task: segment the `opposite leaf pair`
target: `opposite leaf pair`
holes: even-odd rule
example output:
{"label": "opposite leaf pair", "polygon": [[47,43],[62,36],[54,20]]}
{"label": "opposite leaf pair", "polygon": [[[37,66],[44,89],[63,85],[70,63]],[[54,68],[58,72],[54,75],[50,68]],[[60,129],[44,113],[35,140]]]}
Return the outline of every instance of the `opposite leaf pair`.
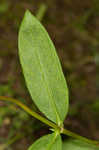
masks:
{"label": "opposite leaf pair", "polygon": [[[23,20],[21,26],[19,34],[19,52],[20,60],[22,65],[23,71],[27,85],[28,88],[30,93],[33,100],[40,110],[41,111],[46,115],[46,117],[61,127],[67,113],[68,107],[68,92],[67,87],[58,57],[56,53],[55,48],[47,33],[43,27],[35,17],[28,11],[27,11]],[[35,144],[33,145],[34,149],[36,150],[36,146],[38,146],[39,145],[38,143],[46,143],[46,145],[44,144],[40,144],[41,145],[39,149],[41,150],[42,148],[41,147],[43,146],[43,150],[45,146],[46,148],[44,149],[48,150],[52,148],[54,150],[55,145],[57,146],[59,150],[61,150],[61,139],[59,134],[55,133],[51,134],[53,135],[49,135],[42,138],[38,141],[37,140],[37,145]]]}
{"label": "opposite leaf pair", "polygon": [[[26,11],[24,18],[22,22],[19,34],[19,52],[20,60],[23,70],[23,71],[27,86],[33,100],[42,113],[43,112],[47,118],[53,122],[59,127],[62,129],[64,120],[68,111],[68,91],[67,86],[61,67],[60,62],[56,53],[55,48],[46,31],[44,28],[36,18],[28,11]],[[62,143],[60,133],[60,131],[56,130],[52,134],[42,137],[33,144],[29,149],[30,150],[62,150]]]}

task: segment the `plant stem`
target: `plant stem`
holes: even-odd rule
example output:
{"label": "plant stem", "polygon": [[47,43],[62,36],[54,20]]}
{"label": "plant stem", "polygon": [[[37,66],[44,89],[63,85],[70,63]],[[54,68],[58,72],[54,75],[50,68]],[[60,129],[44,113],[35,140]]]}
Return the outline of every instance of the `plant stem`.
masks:
{"label": "plant stem", "polygon": [[97,141],[91,140],[77,134],[70,131],[66,129],[63,129],[63,131],[61,133],[69,136],[73,138],[75,138],[90,144],[99,145],[99,142]]}
{"label": "plant stem", "polygon": [[47,7],[43,2],[40,6],[40,7],[36,15],[36,16],[39,21],[43,21],[42,20],[46,12],[47,8]]}
{"label": "plant stem", "polygon": [[33,111],[25,105],[18,100],[11,98],[3,96],[0,96],[0,100],[13,102],[14,103],[21,107],[23,109],[29,114],[35,118],[46,124],[51,127],[55,129],[59,129],[59,127],[57,125],[43,117],[37,113]]}
{"label": "plant stem", "polygon": [[71,137],[76,138],[90,144],[99,145],[99,142],[98,141],[94,141],[81,136],[68,130],[63,128],[61,129],[59,126],[52,122],[41,116],[37,113],[33,111],[25,105],[18,100],[11,98],[3,96],[0,96],[0,100],[9,101],[14,103],[21,107],[23,109],[32,116],[37,119],[51,127],[55,129],[56,130],[60,131],[60,133],[67,135]]}
{"label": "plant stem", "polygon": [[9,140],[5,145],[6,145],[6,148],[11,145],[24,136],[25,135],[20,134],[18,135],[17,135]]}

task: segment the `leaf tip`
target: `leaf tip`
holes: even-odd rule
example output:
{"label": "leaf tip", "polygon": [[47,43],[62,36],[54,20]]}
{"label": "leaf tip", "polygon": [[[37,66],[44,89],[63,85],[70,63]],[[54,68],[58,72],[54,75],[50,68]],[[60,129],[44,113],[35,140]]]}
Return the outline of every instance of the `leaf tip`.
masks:
{"label": "leaf tip", "polygon": [[27,16],[31,14],[30,10],[27,9],[25,12],[25,15],[23,16]]}

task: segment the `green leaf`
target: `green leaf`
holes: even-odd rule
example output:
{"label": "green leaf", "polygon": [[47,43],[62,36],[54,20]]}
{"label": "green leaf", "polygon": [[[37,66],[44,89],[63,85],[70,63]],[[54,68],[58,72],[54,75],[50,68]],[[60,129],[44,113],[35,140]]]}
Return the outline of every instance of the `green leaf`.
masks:
{"label": "green leaf", "polygon": [[56,133],[52,133],[54,134],[51,134],[44,136],[39,139],[31,146],[30,147],[28,150],[62,150],[62,145],[61,136],[60,135],[56,135]]}
{"label": "green leaf", "polygon": [[27,85],[29,91],[33,100],[40,110],[41,111],[52,121],[58,124],[61,124],[64,120],[68,110],[68,91],[67,87],[58,57],[56,53],[55,48],[51,40],[50,39],[48,34],[44,28],[36,18],[28,11],[26,11],[24,18],[22,22],[19,34],[19,51],[20,59],[23,70],[24,75]]}
{"label": "green leaf", "polygon": [[99,146],[95,146],[87,143],[84,143],[83,141],[71,139],[66,141],[63,143],[63,150],[99,150]]}

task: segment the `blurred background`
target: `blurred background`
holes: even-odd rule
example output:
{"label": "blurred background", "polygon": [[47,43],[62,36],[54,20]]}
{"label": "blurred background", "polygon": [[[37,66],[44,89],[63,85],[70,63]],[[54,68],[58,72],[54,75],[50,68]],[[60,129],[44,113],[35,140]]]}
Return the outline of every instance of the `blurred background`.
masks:
{"label": "blurred background", "polygon": [[[99,64],[99,0],[58,0],[0,0],[0,95],[5,96],[13,97],[21,101],[28,106],[34,110],[40,113],[39,111],[32,101],[28,91],[25,84],[24,79],[19,61],[18,54],[18,43],[17,45],[19,27],[24,14],[25,10],[28,9],[40,20],[47,30],[51,38],[55,45],[59,58],[60,58],[64,74],[68,83],[70,104],[69,111],[68,115],[64,123],[66,128],[83,136],[93,139],[99,140],[99,68],[98,70]],[[11,103],[5,102],[0,102],[0,150],[23,150],[21,149],[27,150],[30,144],[41,136],[49,133],[48,127],[42,123],[35,119],[30,116],[22,110],[15,105]],[[63,140],[69,137],[63,136]]]}

